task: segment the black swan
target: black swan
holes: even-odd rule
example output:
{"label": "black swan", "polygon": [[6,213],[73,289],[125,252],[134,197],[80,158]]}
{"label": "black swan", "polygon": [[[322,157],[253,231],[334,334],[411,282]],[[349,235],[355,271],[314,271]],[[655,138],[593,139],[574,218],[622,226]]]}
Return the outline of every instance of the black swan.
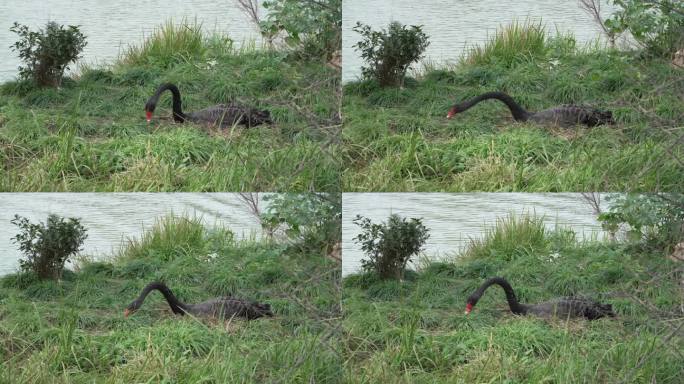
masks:
{"label": "black swan", "polygon": [[152,290],[159,290],[163,295],[174,313],[180,315],[187,313],[197,316],[229,319],[233,317],[241,317],[250,320],[259,318],[265,316],[273,316],[270,305],[239,299],[227,297],[213,299],[197,304],[186,304],[179,301],[165,284],[158,282],[152,282],[143,289],[139,297],[126,307],[123,315],[127,317],[139,309],[147,296]]}
{"label": "black swan", "polygon": [[269,110],[260,110],[235,103],[225,104],[219,104],[196,112],[184,113],[181,106],[181,98],[179,90],[174,84],[166,83],[160,86],[152,97],[146,103],[145,108],[147,121],[150,122],[157,103],[162,93],[167,90],[171,91],[173,100],[172,101],[173,119],[177,122],[182,123],[187,121],[221,127],[229,127],[235,124],[239,124],[248,127],[252,127],[264,124],[271,124],[272,122]]}
{"label": "black swan", "polygon": [[456,104],[448,111],[447,118],[452,118],[455,114],[463,112],[467,110],[483,100],[492,99],[496,99],[501,101],[507,105],[513,116],[514,120],[522,122],[531,121],[540,124],[545,124],[554,125],[562,127],[570,127],[579,124],[585,125],[591,127],[604,124],[613,124],[612,112],[600,110],[587,106],[565,105],[552,108],[536,112],[528,112],[508,95],[502,92],[489,92],[460,103]]}
{"label": "black swan", "polygon": [[511,286],[504,278],[498,277],[494,277],[489,279],[483,284],[472,294],[468,297],[465,314],[469,314],[478,301],[489,286],[496,284],[500,286],[504,289],[509,306],[512,312],[519,315],[531,314],[543,317],[574,318],[583,317],[590,320],[594,320],[607,316],[614,317],[615,315],[610,304],[602,304],[589,299],[572,297],[556,299],[549,301],[533,305],[519,303]]}

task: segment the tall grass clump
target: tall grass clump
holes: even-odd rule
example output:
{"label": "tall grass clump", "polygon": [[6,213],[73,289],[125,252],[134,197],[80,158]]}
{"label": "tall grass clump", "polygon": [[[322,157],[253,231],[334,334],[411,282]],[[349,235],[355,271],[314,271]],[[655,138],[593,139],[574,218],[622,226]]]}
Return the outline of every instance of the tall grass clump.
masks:
{"label": "tall grass clump", "polygon": [[547,228],[544,222],[544,217],[529,214],[519,215],[511,214],[507,216],[497,219],[495,226],[486,230],[484,236],[480,239],[472,239],[464,256],[468,258],[492,258],[510,261],[522,256],[543,252],[548,253],[557,237],[562,245],[574,242],[575,238],[573,232],[558,230],[552,231]]}
{"label": "tall grass clump", "polygon": [[[176,25],[171,18],[153,31],[152,35],[145,39],[141,45],[128,47],[120,60],[120,64],[127,65],[149,65],[163,68],[167,68],[176,63],[204,57],[208,50],[207,40],[202,31],[202,24],[195,22],[191,23],[184,19]],[[226,44],[232,45],[231,40],[225,39]]]}
{"label": "tall grass clump", "polygon": [[156,221],[152,228],[144,232],[139,239],[129,239],[127,245],[122,252],[122,258],[127,259],[133,259],[154,257],[164,261],[169,261],[183,255],[204,256],[208,255],[213,249],[221,247],[232,242],[233,234],[228,230],[223,229],[210,232],[203,224],[201,218],[195,217],[194,218],[170,215]]}
{"label": "tall grass clump", "polygon": [[510,68],[519,63],[545,57],[552,48],[554,43],[558,42],[565,51],[574,49],[575,43],[574,37],[560,35],[554,38],[549,38],[546,29],[541,22],[535,23],[529,21],[521,22],[516,21],[505,26],[498,28],[494,36],[489,39],[484,45],[472,47],[461,61],[466,65],[479,66],[492,64]]}

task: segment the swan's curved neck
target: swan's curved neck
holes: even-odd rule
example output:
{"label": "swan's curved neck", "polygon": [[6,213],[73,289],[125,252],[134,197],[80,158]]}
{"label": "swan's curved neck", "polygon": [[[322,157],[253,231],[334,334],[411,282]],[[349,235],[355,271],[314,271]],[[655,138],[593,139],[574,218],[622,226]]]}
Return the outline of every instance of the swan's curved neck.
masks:
{"label": "swan's curved neck", "polygon": [[160,86],[150,100],[155,107],[162,93],[167,90],[171,91],[172,95],[172,105],[173,115],[174,121],[179,122],[184,122],[188,117],[183,113],[182,109],[182,105],[180,93],[179,89],[173,84],[169,83],[165,83]]}
{"label": "swan's curved neck", "polygon": [[180,301],[175,297],[171,291],[164,283],[154,282],[149,284],[145,287],[136,301],[141,305],[144,301],[146,297],[152,290],[156,290],[160,291],[165,298],[172,310],[176,314],[184,314],[188,308],[188,306]]}
{"label": "swan's curved neck", "polygon": [[499,277],[495,277],[488,280],[479,287],[476,291],[471,297],[474,301],[473,304],[474,306],[484,293],[486,289],[495,284],[500,286],[504,289],[509,306],[512,312],[516,314],[525,314],[527,311],[527,307],[524,305],[519,303],[511,286],[504,278]]}
{"label": "swan's curved neck", "polygon": [[517,103],[508,94],[501,92],[488,92],[461,103],[453,106],[454,112],[462,112],[470,108],[484,100],[491,99],[496,99],[502,101],[508,107],[516,121],[527,121],[529,117],[530,113]]}

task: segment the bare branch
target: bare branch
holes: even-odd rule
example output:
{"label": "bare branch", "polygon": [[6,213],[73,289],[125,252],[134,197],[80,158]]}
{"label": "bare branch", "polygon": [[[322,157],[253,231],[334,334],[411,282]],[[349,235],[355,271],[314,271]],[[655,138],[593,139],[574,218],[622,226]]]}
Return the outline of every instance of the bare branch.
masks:
{"label": "bare branch", "polygon": [[259,218],[261,214],[259,206],[259,194],[250,192],[248,193],[242,192],[237,194],[239,197],[248,208],[253,215]]}
{"label": "bare branch", "polygon": [[591,207],[594,214],[598,216],[602,213],[600,206],[600,193],[594,192],[582,192],[581,195],[584,199]]}
{"label": "bare branch", "polygon": [[583,10],[589,14],[592,18],[601,28],[609,40],[611,47],[615,47],[616,40],[617,36],[605,25],[604,21],[601,16],[601,5],[600,0],[579,0],[580,6]]}
{"label": "bare branch", "polygon": [[258,0],[235,0],[237,5],[250,19],[253,23],[259,26],[260,22],[259,11],[259,7]]}

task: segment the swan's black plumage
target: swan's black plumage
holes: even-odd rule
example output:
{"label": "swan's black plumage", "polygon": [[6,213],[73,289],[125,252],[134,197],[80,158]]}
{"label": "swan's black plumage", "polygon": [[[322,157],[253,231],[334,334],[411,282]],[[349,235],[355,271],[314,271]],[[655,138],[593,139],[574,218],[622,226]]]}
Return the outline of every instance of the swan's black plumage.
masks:
{"label": "swan's black plumage", "polygon": [[222,318],[227,319],[234,317],[242,317],[250,320],[266,316],[273,316],[270,305],[246,300],[229,297],[218,298],[209,300],[198,304],[187,304],[182,302],[177,299],[166,285],[160,282],[152,282],[144,288],[138,298],[126,307],[124,314],[126,317],[140,308],[148,294],[153,290],[160,291],[168,303],[171,309],[175,314],[182,315],[188,313],[196,316]]}
{"label": "swan's black plumage", "polygon": [[160,97],[164,91],[169,90],[172,94],[172,103],[173,117],[174,121],[181,123],[188,121],[196,123],[222,127],[229,127],[235,124],[243,125],[249,127],[272,123],[269,110],[261,110],[236,103],[224,104],[219,104],[199,111],[187,113],[183,113],[180,91],[174,84],[166,83],[160,86],[152,97],[147,101],[145,108],[148,122],[150,120]]}
{"label": "swan's black plumage", "polygon": [[591,127],[604,124],[613,124],[612,112],[602,110],[587,106],[569,105],[560,106],[536,112],[531,112],[526,110],[516,102],[512,97],[505,93],[501,92],[488,92],[463,102],[453,105],[448,113],[447,118],[451,118],[458,113],[464,112],[480,102],[489,99],[495,99],[504,103],[509,109],[514,119],[521,122],[530,121],[540,124],[553,125],[564,127],[569,127],[580,124]]}
{"label": "swan's black plumage", "polygon": [[499,277],[495,277],[487,280],[472,294],[467,298],[466,313],[467,315],[477,303],[487,288],[495,284],[500,286],[504,289],[509,306],[512,313],[521,315],[530,314],[542,317],[575,318],[584,318],[593,320],[608,316],[613,318],[615,315],[610,304],[604,304],[585,298],[572,297],[560,298],[537,304],[523,304],[519,303],[511,286],[504,278]]}

